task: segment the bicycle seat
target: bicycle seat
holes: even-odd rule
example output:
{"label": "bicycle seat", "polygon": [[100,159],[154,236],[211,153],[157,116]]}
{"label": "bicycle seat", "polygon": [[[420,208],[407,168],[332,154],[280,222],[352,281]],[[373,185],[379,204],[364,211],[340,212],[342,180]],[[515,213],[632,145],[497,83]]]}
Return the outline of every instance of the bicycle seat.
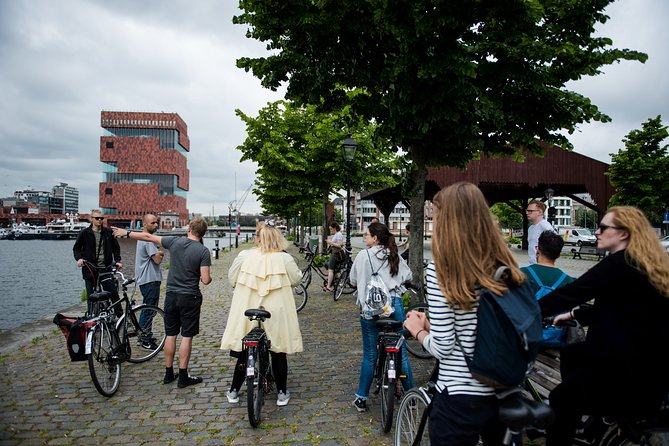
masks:
{"label": "bicycle seat", "polygon": [[99,302],[103,301],[110,300],[112,299],[113,295],[110,291],[100,291],[102,292],[97,292],[92,294],[86,299],[91,302]]}
{"label": "bicycle seat", "polygon": [[386,330],[394,329],[398,329],[402,327],[403,325],[403,321],[398,321],[394,319],[379,319],[375,321],[376,325],[379,329],[388,329]]}
{"label": "bicycle seat", "polygon": [[244,316],[254,319],[260,319],[262,320],[267,319],[271,317],[271,313],[265,310],[259,309],[249,309],[244,312]]}
{"label": "bicycle seat", "polygon": [[552,423],[555,417],[553,410],[546,404],[536,401],[530,400],[522,396],[518,391],[506,397],[505,397],[499,409],[498,416],[499,421],[510,428],[513,432],[518,432],[527,427],[535,427],[540,429],[544,429]]}

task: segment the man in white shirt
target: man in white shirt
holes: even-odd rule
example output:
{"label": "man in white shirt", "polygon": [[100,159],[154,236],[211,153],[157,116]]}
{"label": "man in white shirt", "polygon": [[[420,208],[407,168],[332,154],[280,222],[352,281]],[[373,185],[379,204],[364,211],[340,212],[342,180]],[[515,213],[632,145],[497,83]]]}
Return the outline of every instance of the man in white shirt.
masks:
{"label": "man in white shirt", "polygon": [[527,217],[531,224],[528,230],[528,260],[530,265],[537,263],[537,249],[539,236],[545,231],[553,231],[553,227],[548,221],[543,218],[544,213],[546,209],[546,204],[539,200],[533,200],[528,203],[526,210]]}

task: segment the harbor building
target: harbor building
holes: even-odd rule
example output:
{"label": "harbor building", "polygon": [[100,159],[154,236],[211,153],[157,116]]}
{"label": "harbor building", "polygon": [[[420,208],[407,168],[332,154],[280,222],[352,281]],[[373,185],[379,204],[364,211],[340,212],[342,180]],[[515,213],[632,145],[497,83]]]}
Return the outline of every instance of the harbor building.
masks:
{"label": "harbor building", "polygon": [[[99,186],[99,203],[103,214],[117,225],[140,227],[143,215],[147,213],[175,215],[179,217],[169,221],[169,225],[182,226],[188,223],[187,194],[189,187],[189,171],[187,167],[187,158],[190,148],[186,124],[177,113],[169,113],[101,111],[101,127],[105,130],[100,138],[100,157],[103,179]],[[161,226],[165,228],[165,222],[161,222]]]}

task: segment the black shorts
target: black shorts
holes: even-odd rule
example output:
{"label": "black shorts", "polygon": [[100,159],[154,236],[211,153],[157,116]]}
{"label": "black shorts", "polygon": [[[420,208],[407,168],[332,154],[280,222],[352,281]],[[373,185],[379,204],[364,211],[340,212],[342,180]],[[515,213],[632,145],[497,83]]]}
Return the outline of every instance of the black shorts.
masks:
{"label": "black shorts", "polygon": [[182,294],[167,291],[164,306],[164,316],[165,332],[167,336],[175,336],[180,333],[183,337],[193,337],[199,333],[199,323],[202,301],[202,296]]}

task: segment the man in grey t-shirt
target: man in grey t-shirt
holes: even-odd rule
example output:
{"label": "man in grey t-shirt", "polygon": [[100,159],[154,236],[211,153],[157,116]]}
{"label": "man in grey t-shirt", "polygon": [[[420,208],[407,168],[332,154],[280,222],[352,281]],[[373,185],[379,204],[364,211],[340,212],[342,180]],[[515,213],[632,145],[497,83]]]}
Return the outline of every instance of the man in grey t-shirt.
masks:
{"label": "man in grey t-shirt", "polygon": [[[211,256],[208,249],[203,245],[202,238],[207,230],[207,223],[198,216],[189,223],[187,237],[161,237],[145,232],[132,232],[119,228],[113,228],[115,237],[124,236],[158,244],[170,251],[170,267],[167,280],[167,289],[164,308],[165,331],[167,336],[164,349],[166,369],[163,384],[169,384],[178,378],[178,387],[182,388],[203,382],[201,377],[188,375],[188,366],[192,348],[192,338],[199,333],[199,322],[202,297],[199,287],[199,281],[206,285],[213,281],[210,274]],[[176,350],[176,337],[180,332],[182,337],[179,349],[179,371],[176,375],[173,370],[173,362]]]}
{"label": "man in grey t-shirt", "polygon": [[[143,297],[143,304],[158,305],[162,275],[160,265],[164,257],[164,253],[156,243],[138,240],[136,248],[135,267],[135,279]],[[151,326],[155,312],[147,310],[143,310],[141,314],[139,323],[143,330],[137,344],[146,349],[154,350],[159,347],[156,344],[151,331]],[[146,214],[143,218],[143,232],[150,234],[154,234],[158,228],[158,217],[152,214]]]}

